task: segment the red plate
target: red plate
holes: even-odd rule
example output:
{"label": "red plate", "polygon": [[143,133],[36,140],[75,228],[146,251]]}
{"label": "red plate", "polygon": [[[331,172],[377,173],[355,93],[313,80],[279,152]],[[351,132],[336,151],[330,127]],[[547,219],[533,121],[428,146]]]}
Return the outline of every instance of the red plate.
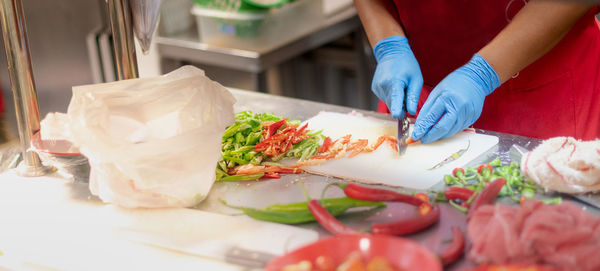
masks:
{"label": "red plate", "polygon": [[314,264],[317,257],[322,256],[330,256],[338,266],[352,251],[361,251],[363,258],[366,262],[377,256],[385,257],[393,266],[397,270],[442,271],[442,266],[437,257],[432,254],[428,249],[413,241],[397,237],[378,235],[347,235],[345,236],[336,236],[320,240],[275,259],[269,263],[265,269],[267,271],[281,271],[285,265],[294,264],[304,260],[307,260]]}

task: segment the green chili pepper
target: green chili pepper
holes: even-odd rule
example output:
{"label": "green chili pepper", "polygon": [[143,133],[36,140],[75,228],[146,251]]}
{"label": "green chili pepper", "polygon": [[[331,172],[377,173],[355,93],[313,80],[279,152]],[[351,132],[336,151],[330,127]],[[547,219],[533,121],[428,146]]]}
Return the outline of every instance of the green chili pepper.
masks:
{"label": "green chili pepper", "polygon": [[254,180],[258,179],[264,176],[264,173],[256,173],[256,174],[236,175],[229,175],[218,179],[218,181],[229,182],[243,181]]}
{"label": "green chili pepper", "polygon": [[247,161],[246,161],[243,159],[242,159],[232,156],[224,154],[222,156],[224,160],[227,160],[232,161],[239,164],[245,164],[249,162]]}
{"label": "green chili pepper", "polygon": [[[348,208],[360,207],[369,206],[378,207],[382,207],[386,205],[384,202],[379,202],[367,201],[359,200],[347,197],[343,197],[339,198],[329,198],[320,200],[322,206],[326,208],[338,206],[348,206]],[[295,202],[297,203],[279,204],[275,204],[265,207],[264,210],[277,211],[301,211],[308,210],[308,202]]]}
{"label": "green chili pepper", "polygon": [[525,188],[521,190],[521,195],[525,197],[527,199],[533,198],[535,193],[536,192],[532,189],[528,188]]}
{"label": "green chili pepper", "polygon": [[560,197],[554,197],[556,198],[542,200],[540,201],[546,204],[558,204],[562,203],[562,198]]}
{"label": "green chili pepper", "polygon": [[457,179],[454,177],[450,175],[445,175],[444,177],[444,181],[447,186],[449,186],[453,184]]}
{"label": "green chili pepper", "polygon": [[263,156],[261,155],[256,155],[250,162],[251,164],[258,165],[262,162],[263,158]]}
{"label": "green chili pepper", "polygon": [[234,155],[247,153],[248,152],[254,150],[254,145],[250,146],[243,146],[235,150],[229,152],[229,154]]}
{"label": "green chili pepper", "polygon": [[439,191],[437,192],[436,193],[435,201],[438,202],[442,202],[447,200],[447,198],[445,196],[444,192]]}
{"label": "green chili pepper", "polygon": [[502,165],[502,163],[500,159],[498,158],[495,159],[489,163],[488,164],[493,167],[501,167]]}
{"label": "green chili pepper", "polygon": [[244,160],[249,161],[251,161],[257,154],[257,153],[253,151],[250,151],[244,154]]}
{"label": "green chili pepper", "polygon": [[[316,221],[307,206],[307,202],[302,202],[286,204],[275,204],[262,209],[258,209],[236,206],[232,206],[223,201],[226,206],[243,211],[243,213],[255,219],[285,224],[296,224]],[[347,202],[344,198],[338,198],[336,199],[327,199],[321,200],[322,204],[328,211],[331,215],[336,216],[340,215],[350,208],[357,207],[354,201]],[[359,205],[362,206],[384,206],[385,204],[381,202],[368,202],[372,205]],[[327,200],[334,200],[329,202],[329,205]]]}
{"label": "green chili pepper", "polygon": [[254,145],[260,141],[262,134],[261,136],[260,130],[259,132],[255,132],[251,133],[246,137],[246,141],[245,144],[248,145]]}
{"label": "green chili pepper", "polygon": [[448,200],[449,204],[458,210],[464,213],[467,213],[468,209],[464,207],[459,205],[452,200]]}
{"label": "green chili pepper", "polygon": [[239,132],[234,135],[234,142],[240,143],[243,142],[245,143],[245,139],[242,133],[243,132]]}

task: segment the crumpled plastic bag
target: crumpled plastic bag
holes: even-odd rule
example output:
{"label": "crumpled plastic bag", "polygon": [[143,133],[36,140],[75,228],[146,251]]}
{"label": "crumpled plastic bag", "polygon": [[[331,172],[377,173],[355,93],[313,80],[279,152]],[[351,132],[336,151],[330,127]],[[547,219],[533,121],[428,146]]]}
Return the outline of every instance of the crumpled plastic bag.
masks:
{"label": "crumpled plastic bag", "polygon": [[191,66],[185,66],[166,75],[150,78],[126,80],[108,83],[73,87],[73,96],[69,105],[67,114],[62,116],[69,129],[63,129],[62,136],[72,142],[88,158],[91,168],[89,186],[92,194],[97,195],[104,201],[127,207],[187,207],[196,205],[206,197],[215,179],[215,168],[220,156],[222,136],[226,127],[234,122],[233,106],[235,99],[227,89],[205,76],[203,71]]}

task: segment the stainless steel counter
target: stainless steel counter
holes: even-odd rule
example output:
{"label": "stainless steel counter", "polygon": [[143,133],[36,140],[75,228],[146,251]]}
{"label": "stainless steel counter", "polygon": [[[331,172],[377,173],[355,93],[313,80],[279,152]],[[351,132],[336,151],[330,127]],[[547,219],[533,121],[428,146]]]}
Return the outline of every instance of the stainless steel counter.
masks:
{"label": "stainless steel counter", "polygon": [[[262,207],[275,203],[284,203],[304,200],[300,183],[304,186],[311,197],[318,198],[323,188],[328,184],[343,181],[335,178],[313,175],[305,173],[296,175],[287,175],[275,180],[242,182],[243,183],[216,183],[206,201],[197,208],[204,210],[233,214],[239,212],[223,206],[218,200],[225,199],[229,204],[257,207]],[[356,109],[332,105],[241,90],[231,90],[238,101],[235,105],[235,111],[251,110],[255,112],[272,112],[278,115],[300,120],[306,120],[321,111],[350,112]],[[450,227],[456,225],[464,229],[466,225],[465,215],[447,204],[441,204],[442,213],[440,223],[422,232],[408,237],[421,243],[434,251],[439,251],[445,240],[451,239]],[[341,216],[340,220],[354,229],[367,230],[372,223],[397,220],[414,214],[416,208],[400,203],[390,203],[387,208],[372,210],[360,210]],[[509,150],[514,143],[530,149],[538,145],[541,140],[488,131],[478,130],[476,132],[499,136],[499,143],[497,148],[491,150],[470,164],[477,164],[488,161],[498,157],[506,164],[510,163]],[[318,231],[322,237],[330,235],[314,222],[300,226]],[[326,193],[326,197],[343,196],[342,190],[332,186]],[[391,119],[390,115],[385,115],[370,111],[356,110],[366,115],[384,119]],[[465,260],[455,265],[451,269],[459,269],[469,265]],[[439,190],[443,187],[440,180]],[[394,190],[403,191],[399,187]]]}
{"label": "stainless steel counter", "polygon": [[[215,183],[207,199],[195,209],[218,213],[239,214],[239,211],[224,206],[219,200],[226,200],[229,204],[256,207],[263,207],[271,204],[304,201],[301,185],[305,187],[311,197],[319,199],[322,190],[327,184],[344,181],[339,179],[302,173],[304,174],[285,175],[280,179],[231,183]],[[351,112],[355,109],[350,108],[241,90],[231,89],[237,100],[235,111],[251,110],[255,112],[270,112],[293,119],[305,120],[315,115],[320,111]],[[94,215],[99,205],[95,198],[91,196],[86,183],[82,182],[66,183],[36,182],[34,178],[32,181],[16,182],[23,185],[21,195],[25,195],[25,191],[37,191],[46,197],[41,201],[51,199],[57,202],[66,202],[61,208],[78,209],[77,215]],[[466,225],[465,215],[447,204],[441,204],[441,218],[440,222],[424,231],[407,237],[420,243],[435,252],[439,252],[451,237],[450,226],[458,226],[464,229]],[[415,215],[415,208],[402,203],[390,203],[387,207],[373,210],[357,209],[338,218],[350,227],[360,230],[367,230],[374,222],[387,222]],[[487,131],[478,130],[477,132],[498,136],[500,140],[497,148],[491,150],[471,163],[478,163],[498,157],[505,163],[510,162],[509,149],[515,143],[530,149],[539,144],[540,140]],[[30,208],[32,213],[40,208],[28,198],[19,196],[17,202],[8,200],[5,207],[22,205]],[[297,226],[306,229],[315,230],[322,237],[330,235],[316,223],[308,223]],[[333,185],[326,193],[326,197],[342,196],[342,191]],[[468,261],[462,260],[448,269],[457,270],[471,265]],[[367,111],[357,110],[366,115],[389,120],[389,116]],[[70,223],[78,219],[64,220],[56,220],[57,226],[62,227],[60,223]],[[9,184],[8,180],[0,179],[0,184]],[[64,212],[64,219],[74,214]],[[18,216],[23,207],[12,215]],[[53,187],[57,191],[49,190],[43,187]],[[15,193],[8,190],[0,190],[6,193]],[[201,259],[189,259],[195,263]],[[403,189],[387,187],[399,191]]]}

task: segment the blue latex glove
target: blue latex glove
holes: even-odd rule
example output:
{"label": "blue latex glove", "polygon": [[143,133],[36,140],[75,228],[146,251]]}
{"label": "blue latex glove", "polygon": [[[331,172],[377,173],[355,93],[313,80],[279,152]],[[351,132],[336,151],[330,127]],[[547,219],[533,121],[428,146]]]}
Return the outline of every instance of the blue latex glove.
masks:
{"label": "blue latex glove", "polygon": [[372,82],[372,90],[379,99],[385,102],[394,118],[404,118],[404,105],[405,91],[407,96],[406,101],[407,111],[412,114],[416,114],[418,100],[423,84],[423,78],[417,61],[409,46],[407,38],[400,36],[392,36],[378,42],[375,46],[373,51],[378,64]]}
{"label": "blue latex glove", "polygon": [[466,128],[473,124],[479,117],[481,113],[485,97],[500,85],[500,81],[497,74],[484,58],[476,53],[469,62],[448,75],[434,88],[420,111],[415,124],[415,128],[411,136],[415,141],[420,139],[422,143],[428,143],[449,137]]}

